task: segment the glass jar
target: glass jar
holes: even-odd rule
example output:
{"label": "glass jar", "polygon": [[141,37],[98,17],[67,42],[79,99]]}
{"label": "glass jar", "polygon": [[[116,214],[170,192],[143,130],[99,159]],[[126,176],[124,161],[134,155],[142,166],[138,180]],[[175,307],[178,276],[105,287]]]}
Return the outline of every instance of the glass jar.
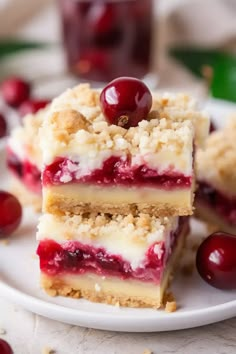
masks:
{"label": "glass jar", "polygon": [[62,19],[63,39],[68,66],[70,71],[86,81],[93,81],[102,83],[106,83],[119,76],[131,76],[139,78],[145,78],[150,72],[152,49],[153,21],[153,0],[58,0]]}

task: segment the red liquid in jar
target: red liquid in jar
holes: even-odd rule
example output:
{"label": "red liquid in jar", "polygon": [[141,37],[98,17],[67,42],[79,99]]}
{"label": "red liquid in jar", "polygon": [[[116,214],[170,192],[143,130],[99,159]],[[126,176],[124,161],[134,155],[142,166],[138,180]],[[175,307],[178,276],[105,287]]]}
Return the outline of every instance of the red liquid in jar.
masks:
{"label": "red liquid in jar", "polygon": [[81,78],[87,80],[101,82],[107,82],[119,76],[131,76],[139,78],[143,78],[150,70],[152,30],[153,0],[66,0],[59,0],[60,7],[62,18],[62,22],[64,42],[69,69]]}

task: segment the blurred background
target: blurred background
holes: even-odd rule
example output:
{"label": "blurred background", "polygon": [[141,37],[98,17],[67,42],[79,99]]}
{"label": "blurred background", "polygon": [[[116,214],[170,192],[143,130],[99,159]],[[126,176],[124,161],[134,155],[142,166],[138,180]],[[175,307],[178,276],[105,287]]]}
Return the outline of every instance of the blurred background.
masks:
{"label": "blurred background", "polygon": [[120,75],[129,75],[145,78],[151,86],[163,89],[190,91],[199,96],[204,96],[209,91],[215,97],[236,101],[236,0],[230,0],[86,0],[0,0],[0,80],[12,75],[19,75],[36,82],[37,95],[55,95],[65,87],[81,80],[90,81],[98,85]]}

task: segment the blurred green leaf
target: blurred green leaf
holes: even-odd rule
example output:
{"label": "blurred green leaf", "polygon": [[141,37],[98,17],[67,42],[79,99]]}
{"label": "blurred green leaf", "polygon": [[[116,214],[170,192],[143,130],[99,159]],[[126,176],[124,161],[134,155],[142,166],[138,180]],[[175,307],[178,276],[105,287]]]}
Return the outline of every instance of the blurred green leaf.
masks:
{"label": "blurred green leaf", "polygon": [[46,43],[38,42],[19,40],[1,40],[0,43],[0,59],[8,55],[14,54],[21,51],[26,50],[38,49],[41,48],[46,47],[50,44]]}
{"label": "blurred green leaf", "polygon": [[212,76],[209,80],[209,87],[213,97],[232,101],[236,102],[236,56],[232,54],[221,52],[217,50],[209,50],[194,48],[172,48],[169,52],[169,54],[182,64],[188,68],[192,73],[198,77],[202,78],[206,78],[203,72],[204,67],[208,67],[212,68]]}
{"label": "blurred green leaf", "polygon": [[222,54],[214,64],[213,69],[213,76],[210,88],[213,97],[232,101],[236,102],[236,56]]}
{"label": "blurred green leaf", "polygon": [[216,50],[209,50],[194,48],[172,48],[169,52],[170,56],[174,57],[174,58],[189,69],[194,74],[199,77],[202,77],[202,68],[207,65],[213,67],[218,59],[221,55],[221,52],[220,52]]}

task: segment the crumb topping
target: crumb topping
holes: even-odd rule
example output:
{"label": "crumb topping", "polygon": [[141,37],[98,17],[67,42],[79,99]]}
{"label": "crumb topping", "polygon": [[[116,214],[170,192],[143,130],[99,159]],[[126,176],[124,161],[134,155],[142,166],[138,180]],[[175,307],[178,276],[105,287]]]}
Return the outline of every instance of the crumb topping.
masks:
{"label": "crumb topping", "polygon": [[[207,134],[209,122],[207,114],[197,111],[195,104],[188,96],[184,95],[171,96],[169,95],[162,96],[154,95],[153,100],[153,107],[146,120],[141,121],[138,126],[127,129],[114,125],[109,125],[102,113],[99,103],[99,92],[91,89],[88,84],[82,84],[67,91],[53,101],[51,107],[43,124],[41,145],[46,163],[54,157],[63,155],[66,151],[71,153],[96,155],[97,153],[107,151],[123,153],[130,153],[133,155],[162,152],[163,151],[168,152],[173,151],[177,155],[190,150],[195,135],[196,141],[201,144]],[[64,134],[58,134],[62,127],[63,124]],[[62,119],[65,119],[65,123],[59,123]],[[76,123],[77,119],[81,122]]]}
{"label": "crumb topping", "polygon": [[213,132],[208,138],[206,142],[205,150],[203,151],[199,149],[197,152],[197,172],[198,180],[206,182],[213,186],[227,195],[232,196],[232,192],[236,196],[236,172],[235,168],[236,162],[236,114],[233,114],[226,126],[221,130]]}
{"label": "crumb topping", "polygon": [[[141,213],[137,216],[130,214],[126,216],[118,215],[102,214],[92,213],[88,215],[56,216],[49,214],[44,215],[41,219],[41,223],[39,225],[39,234],[46,234],[47,230],[44,229],[44,225],[49,226],[56,227],[58,226],[60,231],[62,226],[66,231],[66,239],[68,240],[72,239],[75,232],[78,234],[87,238],[95,238],[105,234],[114,234],[118,229],[120,234],[125,235],[126,237],[134,239],[141,243],[144,241],[150,244],[156,241],[161,241],[165,236],[166,232],[176,228],[178,224],[178,217],[169,217],[157,218],[151,215]],[[162,251],[156,248],[155,251],[159,258]]]}

